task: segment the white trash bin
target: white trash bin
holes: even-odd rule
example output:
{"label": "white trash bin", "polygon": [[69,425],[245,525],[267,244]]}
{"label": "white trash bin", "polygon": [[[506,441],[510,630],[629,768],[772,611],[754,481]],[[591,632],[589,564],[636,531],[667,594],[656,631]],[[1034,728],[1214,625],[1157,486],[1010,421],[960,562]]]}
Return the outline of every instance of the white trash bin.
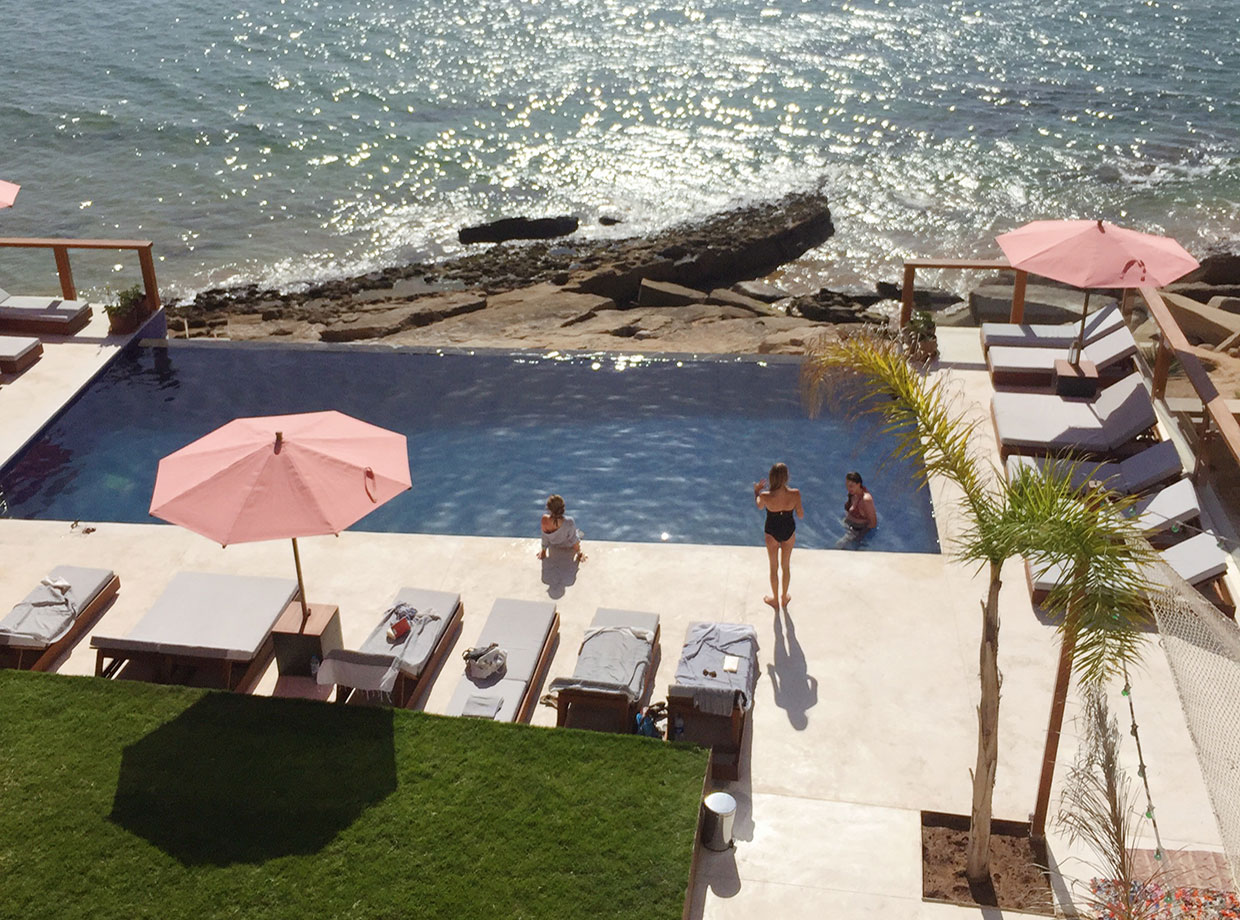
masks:
{"label": "white trash bin", "polygon": [[701,841],[706,848],[717,851],[724,851],[733,847],[733,828],[737,804],[733,796],[723,792],[713,792],[704,797],[702,808],[702,820]]}

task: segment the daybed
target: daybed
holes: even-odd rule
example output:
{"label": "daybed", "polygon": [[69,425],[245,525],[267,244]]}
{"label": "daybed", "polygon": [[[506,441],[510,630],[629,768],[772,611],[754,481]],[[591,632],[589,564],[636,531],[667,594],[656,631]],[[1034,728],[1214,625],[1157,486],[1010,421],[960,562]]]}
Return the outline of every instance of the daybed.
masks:
{"label": "daybed", "polygon": [[[1062,324],[1039,324],[983,323],[980,327],[981,344],[984,350],[994,346],[1068,348],[1077,338],[1081,330],[1080,320]],[[1126,327],[1121,312],[1116,306],[1111,305],[1086,317],[1083,345],[1087,345],[1117,329]]]}
{"label": "daybed", "polygon": [[654,674],[654,661],[660,634],[659,614],[604,608],[598,608],[581,644],[572,677],[554,679],[548,689],[556,695],[557,726],[626,733],[633,732],[638,708],[650,689]]}
{"label": "daybed", "polygon": [[738,780],[742,747],[753,704],[754,689],[758,675],[756,630],[748,624],[690,623],[668,696],[668,740],[693,742],[712,749],[712,773],[715,779]]}
{"label": "daybed", "polygon": [[[996,346],[985,352],[992,383],[997,387],[1038,387],[1053,385],[1056,360],[1068,360],[1068,348]],[[1094,365],[1103,386],[1116,382],[1133,370],[1133,357],[1137,352],[1137,343],[1127,328],[1122,325],[1110,333],[1086,345],[1082,351],[1081,358]]]}
{"label": "daybed", "polygon": [[285,608],[297,597],[297,582],[293,579],[179,571],[139,623],[124,637],[93,634],[90,645],[97,650],[96,675],[114,677],[124,664],[126,676],[136,670],[138,676],[160,682],[183,683],[210,682],[230,690],[248,690],[272,657],[271,630]]}
{"label": "daybed", "polygon": [[89,321],[92,313],[90,304],[84,301],[64,300],[42,296],[13,296],[0,288],[0,331],[20,333],[67,335],[75,333],[85,327]]}
{"label": "daybed", "polygon": [[526,601],[500,598],[496,600],[476,643],[476,647],[485,647],[494,642],[507,653],[506,671],[482,680],[463,675],[446,710],[447,715],[479,717],[499,721],[522,721],[528,717],[535,701],[536,689],[548,667],[559,628],[559,615],[551,601]]}
{"label": "daybed", "polygon": [[1131,374],[1090,401],[1066,398],[1051,394],[1016,392],[995,393],[992,399],[992,417],[1001,456],[1004,460],[1013,453],[1045,454],[1073,451],[1098,455],[1117,455],[1139,436],[1153,428],[1157,421],[1152,402],[1140,374]]}
{"label": "daybed", "polygon": [[116,595],[120,586],[119,578],[111,570],[73,566],[58,566],[0,621],[0,667],[45,671],[86,632],[99,614]]}
{"label": "daybed", "polygon": [[34,364],[43,355],[43,345],[37,337],[0,335],[0,373],[17,374]]}
{"label": "daybed", "polygon": [[[462,620],[463,610],[459,594],[406,587],[400,590],[376,626],[358,650],[335,649],[326,653],[317,673],[317,682],[322,685],[336,684],[336,702],[371,700],[377,697],[399,708],[406,708],[421,695],[444,656]],[[397,619],[407,616],[410,620],[411,630],[394,642],[388,640],[387,633]]]}

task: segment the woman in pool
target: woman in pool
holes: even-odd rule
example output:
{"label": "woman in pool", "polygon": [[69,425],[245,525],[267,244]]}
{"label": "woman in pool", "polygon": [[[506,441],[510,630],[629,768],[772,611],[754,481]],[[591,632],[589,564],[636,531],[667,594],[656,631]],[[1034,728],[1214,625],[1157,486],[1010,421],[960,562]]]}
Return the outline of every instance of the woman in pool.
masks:
{"label": "woman in pool", "polygon": [[566,507],[564,499],[559,494],[552,494],[546,502],[546,511],[541,518],[541,549],[537,555],[537,559],[545,559],[551,547],[572,547],[574,561],[585,562],[587,557],[581,550],[580,541],[582,535],[577,529],[573,518],[566,515]]}
{"label": "woman in pool", "polygon": [[864,485],[861,475],[856,470],[845,474],[847,495],[844,522],[849,531],[848,536],[859,537],[877,526],[877,514],[872,494]]}
{"label": "woman in pool", "polygon": [[[795,543],[795,520],[793,515],[804,517],[800,490],[788,487],[788,469],[785,463],[778,462],[771,467],[768,476],[769,480],[761,480],[753,485],[756,506],[767,511],[764,530],[770,565],[770,581],[773,594],[763,599],[779,613],[781,600],[784,607],[789,603],[790,555]],[[783,593],[779,591],[779,572],[782,567]]]}

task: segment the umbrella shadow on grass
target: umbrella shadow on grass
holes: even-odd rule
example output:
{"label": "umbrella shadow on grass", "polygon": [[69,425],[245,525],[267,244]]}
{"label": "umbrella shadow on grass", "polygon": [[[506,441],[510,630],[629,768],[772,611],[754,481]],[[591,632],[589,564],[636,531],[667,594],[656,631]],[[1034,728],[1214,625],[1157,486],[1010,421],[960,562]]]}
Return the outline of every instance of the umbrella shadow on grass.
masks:
{"label": "umbrella shadow on grass", "polygon": [[146,840],[185,865],[259,863],[275,857],[316,853],[367,810],[397,788],[391,710],[328,705],[296,700],[260,700],[228,694],[211,693],[124,750],[110,820]]}

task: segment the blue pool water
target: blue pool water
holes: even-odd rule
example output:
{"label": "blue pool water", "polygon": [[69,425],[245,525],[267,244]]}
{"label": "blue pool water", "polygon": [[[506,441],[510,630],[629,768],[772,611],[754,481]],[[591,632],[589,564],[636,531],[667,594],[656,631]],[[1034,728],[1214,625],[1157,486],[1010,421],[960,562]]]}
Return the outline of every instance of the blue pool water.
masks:
{"label": "blue pool water", "polygon": [[807,516],[798,523],[798,545],[830,549],[843,537],[844,473],[858,468],[875,495],[881,526],[865,539],[866,549],[905,552],[939,552],[929,497],[908,463],[886,462],[891,443],[880,434],[839,418],[808,419],[797,393],[798,364],[791,361],[647,359],[438,354],[408,351],[190,344],[134,348],[120,357],[20,455],[0,472],[0,508],[6,517],[150,523],[147,511],[159,459],[235,417],[334,409],[408,435],[414,488],[359,521],[355,530],[533,537],[546,495],[559,491],[589,540],[761,545],[763,520],[752,504],[752,485],[776,459],[786,461],[803,496]]}

